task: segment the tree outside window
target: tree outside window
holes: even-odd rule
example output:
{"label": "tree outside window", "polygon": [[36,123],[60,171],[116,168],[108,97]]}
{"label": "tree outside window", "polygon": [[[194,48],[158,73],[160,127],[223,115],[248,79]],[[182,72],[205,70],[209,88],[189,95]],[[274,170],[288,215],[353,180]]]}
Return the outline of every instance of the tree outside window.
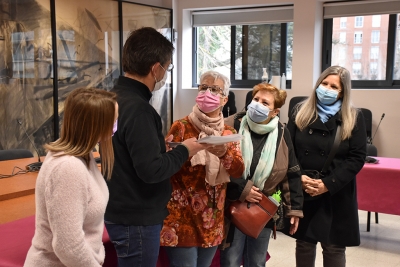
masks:
{"label": "tree outside window", "polygon": [[207,70],[215,70],[220,72],[231,78],[232,87],[241,88],[253,87],[255,83],[261,82],[263,68],[266,68],[270,78],[274,75],[282,75],[284,72],[289,83],[292,75],[293,33],[293,22],[289,23],[283,23],[252,25],[209,26],[203,26],[195,28],[196,40],[194,50],[196,57],[195,71],[196,77],[193,77],[193,84],[197,83],[201,73]]}

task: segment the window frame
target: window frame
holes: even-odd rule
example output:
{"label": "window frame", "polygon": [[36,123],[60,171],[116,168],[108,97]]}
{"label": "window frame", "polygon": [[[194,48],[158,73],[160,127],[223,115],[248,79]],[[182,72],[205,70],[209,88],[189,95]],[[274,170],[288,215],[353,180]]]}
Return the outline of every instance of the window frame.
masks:
{"label": "window frame", "polygon": [[[393,77],[394,67],[395,49],[396,41],[397,19],[398,14],[389,14],[388,37],[387,47],[386,68],[386,80],[352,80],[352,89],[400,89],[400,80],[394,80]],[[322,71],[331,66],[332,46],[333,20],[333,18],[325,18],[323,25],[323,46],[321,67]]]}
{"label": "window frame", "polygon": [[[256,80],[239,80],[235,79],[235,72],[231,70],[236,68],[235,60],[235,56],[236,30],[236,26],[231,24],[231,59],[230,64],[231,68],[230,75],[231,88],[253,88],[257,84],[261,82],[261,78]],[[290,22],[286,22],[282,23],[265,23],[268,24],[280,24],[281,28],[281,36],[280,69],[280,77],[284,72],[287,77],[286,63],[287,59],[287,31],[288,29],[287,24]],[[192,83],[192,87],[197,87],[198,85],[196,81],[197,79],[197,27],[192,27]],[[286,89],[291,89],[292,80],[286,79]]]}
{"label": "window frame", "polygon": [[371,44],[379,44],[380,40],[380,30],[372,30],[371,33]]}
{"label": "window frame", "polygon": [[[354,28],[363,28],[364,20],[364,16],[355,16],[354,21]],[[357,18],[360,18],[361,20],[361,26],[357,26]]]}
{"label": "window frame", "polygon": [[[359,44],[361,45],[363,41],[363,32],[361,31],[355,31],[354,33],[354,37],[353,44]],[[358,41],[357,37],[357,34],[360,34],[360,42],[356,42],[357,39]]]}

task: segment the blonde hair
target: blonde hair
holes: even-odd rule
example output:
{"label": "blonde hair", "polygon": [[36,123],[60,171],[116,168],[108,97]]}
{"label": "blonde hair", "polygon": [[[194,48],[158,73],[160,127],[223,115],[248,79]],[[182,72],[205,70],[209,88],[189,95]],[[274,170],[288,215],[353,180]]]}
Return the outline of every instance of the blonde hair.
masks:
{"label": "blonde hair", "polygon": [[225,96],[228,96],[229,94],[229,90],[231,83],[229,78],[222,74],[216,71],[211,70],[203,73],[200,77],[200,83],[202,83],[206,78],[213,77],[215,81],[219,79],[223,81],[224,85],[223,91]]}
{"label": "blonde hair", "polygon": [[281,108],[285,103],[285,102],[287,95],[286,91],[284,90],[279,89],[272,85],[267,83],[260,83],[253,87],[253,91],[252,94],[253,98],[259,91],[265,91],[269,92],[274,95],[274,109],[279,108]]}
{"label": "blonde hair", "polygon": [[61,129],[60,139],[45,145],[45,148],[50,151],[63,153],[60,155],[69,155],[77,157],[82,157],[88,166],[90,159],[90,154],[97,143],[101,141],[101,158],[102,174],[109,180],[111,176],[114,163],[114,155],[112,143],[112,134],[115,115],[116,94],[105,90],[90,88],[80,88],[72,91],[68,96],[65,102],[64,117]]}
{"label": "blonde hair", "polygon": [[317,102],[316,89],[327,76],[331,75],[335,75],[339,76],[342,90],[341,92],[342,96],[341,116],[342,122],[342,131],[341,140],[347,139],[351,137],[352,131],[356,123],[357,119],[357,109],[352,105],[350,97],[351,93],[351,81],[350,74],[348,70],[342,67],[338,66],[331,66],[324,71],[320,76],[315,84],[313,92],[310,97],[306,100],[296,105],[295,110],[295,123],[301,131],[316,120],[318,116],[317,109]]}

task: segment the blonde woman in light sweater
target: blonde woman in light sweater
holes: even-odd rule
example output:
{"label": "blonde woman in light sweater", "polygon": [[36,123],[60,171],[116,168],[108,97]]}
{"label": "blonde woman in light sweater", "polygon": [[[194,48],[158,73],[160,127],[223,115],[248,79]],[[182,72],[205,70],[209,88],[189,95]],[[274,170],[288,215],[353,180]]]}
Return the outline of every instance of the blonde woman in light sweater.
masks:
{"label": "blonde woman in light sweater", "polygon": [[[61,131],[61,138],[45,146],[48,151],[38,176],[36,184],[36,230],[24,266],[31,267],[51,267],[63,266],[84,267],[100,266],[104,263],[105,253],[102,238],[104,227],[104,214],[109,195],[103,175],[108,179],[111,175],[114,159],[111,137],[116,129],[116,122],[118,115],[118,107],[115,94],[104,90],[80,88],[71,92],[65,101],[64,118]],[[102,157],[102,173],[100,172],[92,155],[92,150],[99,141],[101,143]]]}

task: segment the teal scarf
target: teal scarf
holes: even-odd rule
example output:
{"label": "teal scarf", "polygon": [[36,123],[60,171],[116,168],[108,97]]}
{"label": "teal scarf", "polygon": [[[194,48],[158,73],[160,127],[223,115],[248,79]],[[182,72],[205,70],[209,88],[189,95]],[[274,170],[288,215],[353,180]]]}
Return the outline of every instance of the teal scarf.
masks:
{"label": "teal scarf", "polygon": [[268,178],[270,176],[275,159],[276,146],[278,135],[278,124],[279,120],[278,117],[274,117],[268,124],[258,124],[254,122],[245,115],[242,119],[241,126],[240,124],[239,134],[243,135],[244,137],[241,142],[241,147],[242,155],[244,162],[245,168],[242,179],[245,179],[249,176],[251,164],[253,156],[253,147],[250,130],[258,134],[265,134],[269,133],[269,135],[261,153],[260,158],[253,176],[252,180],[256,187],[260,188],[261,191],[264,187],[265,182]]}

